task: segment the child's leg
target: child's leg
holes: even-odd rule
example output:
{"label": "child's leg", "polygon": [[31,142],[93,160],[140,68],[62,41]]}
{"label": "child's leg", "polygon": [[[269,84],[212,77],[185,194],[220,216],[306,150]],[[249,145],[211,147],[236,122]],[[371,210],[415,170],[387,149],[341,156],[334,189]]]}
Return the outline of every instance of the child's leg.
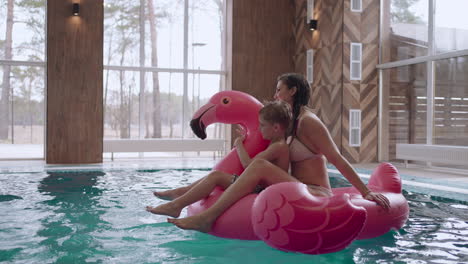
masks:
{"label": "child's leg", "polygon": [[209,232],[212,225],[219,215],[220,215],[233,204],[240,199],[254,190],[256,185],[262,183],[266,186],[281,182],[295,182],[299,181],[277,166],[267,161],[257,159],[252,162],[240,176],[220,197],[211,207],[199,214],[185,218],[179,219],[168,219],[168,222],[172,223],[183,229],[192,229],[204,232]]}
{"label": "child's leg", "polygon": [[201,180],[194,186],[184,194],[172,201],[155,207],[148,206],[146,210],[152,213],[166,215],[174,217],[178,217],[180,214],[183,208],[209,195],[217,185],[225,189],[230,186],[231,183],[234,176],[226,173],[217,171],[213,171]]}
{"label": "child's leg", "polygon": [[153,192],[154,195],[159,198],[165,200],[173,200],[183,195],[184,194],[196,185],[201,181],[207,177],[207,176],[204,177],[198,180],[187,186],[181,187],[175,189],[164,191],[157,191]]}

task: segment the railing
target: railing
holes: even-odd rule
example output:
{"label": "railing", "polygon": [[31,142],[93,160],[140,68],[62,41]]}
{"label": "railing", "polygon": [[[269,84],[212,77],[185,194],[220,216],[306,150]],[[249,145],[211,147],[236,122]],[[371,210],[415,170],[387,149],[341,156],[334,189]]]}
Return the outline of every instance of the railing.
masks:
{"label": "railing", "polygon": [[220,152],[220,155],[224,155],[227,148],[227,140],[219,139],[209,139],[205,140],[195,139],[116,139],[112,140],[104,140],[103,149],[103,153],[111,153],[111,159],[113,160],[114,153],[121,152],[170,152],[199,151],[213,151],[213,158],[216,158],[216,152]]}
{"label": "railing", "polygon": [[[113,158],[113,153],[124,152],[138,152],[142,153],[147,152],[181,152],[192,151],[196,152],[205,151],[213,151],[214,155],[224,155],[228,144],[227,140],[223,139],[200,140],[198,139],[185,139],[175,138],[173,139],[134,139],[130,140],[126,139],[120,139],[112,140],[104,139],[104,153],[112,153],[112,160]],[[190,74],[217,74],[223,77],[227,76],[226,71],[222,70],[185,69],[173,68],[143,67],[122,66],[110,65],[104,65],[104,70],[125,70],[147,72],[164,72]],[[0,60],[0,67],[4,66],[19,66],[42,67],[46,67],[46,62],[32,61]],[[229,130],[225,129],[227,134],[226,138],[229,138]],[[13,117],[11,121],[11,128],[13,129]],[[14,131],[12,130],[12,135],[14,134]]]}

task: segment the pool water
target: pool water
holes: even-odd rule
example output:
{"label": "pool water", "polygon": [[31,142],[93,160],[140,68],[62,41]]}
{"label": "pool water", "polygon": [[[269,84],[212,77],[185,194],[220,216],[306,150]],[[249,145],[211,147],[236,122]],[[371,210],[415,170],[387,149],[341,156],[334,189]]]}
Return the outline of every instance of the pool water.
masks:
{"label": "pool water", "polygon": [[[375,239],[355,241],[347,248],[340,252],[316,256],[282,252],[269,247],[261,241],[245,241],[224,239],[193,231],[180,230],[166,222],[166,217],[154,215],[145,211],[145,206],[159,204],[163,202],[152,195],[152,191],[173,188],[186,185],[205,175],[208,170],[117,170],[83,171],[55,171],[31,173],[0,173],[0,263],[418,263],[468,263],[468,205],[464,202],[416,193],[404,192],[410,204],[410,218],[402,230],[392,231]],[[332,176],[332,186],[337,187],[348,186],[345,179]]]}

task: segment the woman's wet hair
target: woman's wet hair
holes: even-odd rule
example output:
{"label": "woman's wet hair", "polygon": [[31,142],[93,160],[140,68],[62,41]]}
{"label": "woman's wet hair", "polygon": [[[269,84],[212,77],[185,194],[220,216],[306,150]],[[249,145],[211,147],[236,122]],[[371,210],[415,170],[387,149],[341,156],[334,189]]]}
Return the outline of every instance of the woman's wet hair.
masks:
{"label": "woman's wet hair", "polygon": [[272,124],[276,123],[283,127],[288,134],[291,126],[292,116],[292,112],[290,107],[288,103],[281,101],[268,101],[264,103],[264,107],[260,109],[259,114],[262,119]]}
{"label": "woman's wet hair", "polygon": [[303,75],[296,73],[287,73],[280,75],[277,79],[277,81],[281,81],[284,84],[290,89],[296,87],[296,92],[293,97],[293,108],[292,106],[293,120],[294,120],[292,130],[292,135],[295,136],[298,122],[298,118],[302,107],[308,105],[310,97],[310,87],[308,82]]}

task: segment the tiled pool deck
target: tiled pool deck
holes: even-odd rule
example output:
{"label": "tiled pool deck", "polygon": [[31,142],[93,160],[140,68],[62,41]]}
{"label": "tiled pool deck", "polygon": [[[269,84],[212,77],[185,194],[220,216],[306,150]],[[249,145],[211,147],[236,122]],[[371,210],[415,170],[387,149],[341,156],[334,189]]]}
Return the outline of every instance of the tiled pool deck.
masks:
{"label": "tiled pool deck", "polygon": [[[149,169],[210,169],[219,161],[212,158],[156,158],[152,159],[132,159],[111,161],[107,160],[100,164],[64,165],[48,165],[43,161],[39,160],[5,161],[0,161],[0,174],[28,172],[37,172],[53,170],[109,170],[132,169],[136,170]],[[399,171],[403,181],[403,187],[406,191],[422,193],[444,198],[452,199],[468,203],[468,171],[435,170],[419,167],[413,167],[407,168],[402,164],[394,164]],[[352,164],[356,169],[364,181],[366,181],[374,168],[379,164],[375,163],[369,164]],[[329,170],[331,174],[340,174],[333,166],[329,166]]]}

